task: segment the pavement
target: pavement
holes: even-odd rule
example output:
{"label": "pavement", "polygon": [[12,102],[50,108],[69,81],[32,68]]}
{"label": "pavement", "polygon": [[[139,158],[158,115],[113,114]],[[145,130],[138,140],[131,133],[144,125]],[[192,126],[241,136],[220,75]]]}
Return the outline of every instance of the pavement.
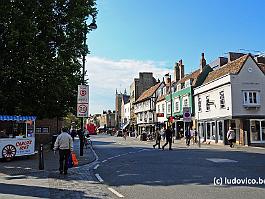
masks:
{"label": "pavement", "polygon": [[79,140],[74,140],[74,150],[79,161],[79,166],[68,170],[68,174],[66,175],[59,174],[58,170],[59,164],[59,160],[58,153],[54,155],[53,151],[46,149],[44,152],[44,170],[38,170],[39,164],[38,155],[30,157],[24,157],[16,158],[10,162],[1,161],[0,166],[0,199],[5,198],[19,199],[24,198],[30,199],[31,198],[49,198],[56,199],[62,198],[66,199],[91,198],[97,199],[104,198],[110,198],[109,195],[105,194],[102,186],[93,176],[90,171],[91,166],[97,157],[92,148],[93,147],[84,148],[84,154],[81,158],[79,155]]}
{"label": "pavement", "polygon": [[[74,150],[79,161],[79,167],[69,169],[68,175],[61,175],[58,171],[59,162],[58,153],[54,155],[53,151],[52,151],[47,148],[44,152],[44,170],[38,170],[38,155],[30,157],[23,157],[17,158],[10,162],[0,162],[0,198],[10,198],[14,199],[27,198],[27,199],[34,198],[50,198],[54,199],[61,198],[67,199],[74,198],[76,199],[81,198],[107,199],[112,198],[107,191],[103,184],[99,183],[93,174],[92,168],[97,157],[92,147],[84,148],[84,154],[81,158],[79,155],[79,140],[75,140],[74,145]],[[264,148],[246,147],[237,146],[232,149],[228,146],[223,146],[212,144],[208,145],[202,143],[201,148],[203,149],[226,150],[251,152],[264,154],[265,152]],[[137,138],[131,137],[127,137],[127,140],[121,139],[124,145],[127,141],[131,141],[127,143],[146,144],[151,148],[155,141],[141,141]],[[199,148],[196,144],[186,147],[185,140],[175,140],[172,146],[173,150],[177,150],[179,148]],[[162,140],[161,145],[165,142]],[[165,148],[166,151],[169,148]]]}

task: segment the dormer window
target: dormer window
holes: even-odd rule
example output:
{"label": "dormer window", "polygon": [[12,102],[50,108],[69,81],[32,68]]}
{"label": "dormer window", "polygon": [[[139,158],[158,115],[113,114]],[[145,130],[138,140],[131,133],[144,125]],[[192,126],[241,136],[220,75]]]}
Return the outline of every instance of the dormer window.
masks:
{"label": "dormer window", "polygon": [[191,86],[191,80],[189,79],[190,80],[186,80],[185,83],[185,88],[187,88]]}

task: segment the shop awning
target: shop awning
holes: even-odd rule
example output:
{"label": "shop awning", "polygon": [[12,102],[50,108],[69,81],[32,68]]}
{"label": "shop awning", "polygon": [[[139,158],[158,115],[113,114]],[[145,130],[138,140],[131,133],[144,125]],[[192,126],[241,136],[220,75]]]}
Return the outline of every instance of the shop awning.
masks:
{"label": "shop awning", "polygon": [[0,115],[0,121],[34,121],[36,120],[36,116],[14,116],[4,115]]}

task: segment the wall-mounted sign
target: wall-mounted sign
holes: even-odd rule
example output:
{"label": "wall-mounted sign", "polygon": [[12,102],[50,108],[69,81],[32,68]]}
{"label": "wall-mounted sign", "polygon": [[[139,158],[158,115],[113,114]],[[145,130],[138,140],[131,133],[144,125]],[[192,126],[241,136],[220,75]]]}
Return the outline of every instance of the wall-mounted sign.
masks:
{"label": "wall-mounted sign", "polygon": [[191,122],[191,108],[189,107],[183,107],[183,121],[186,122]]}

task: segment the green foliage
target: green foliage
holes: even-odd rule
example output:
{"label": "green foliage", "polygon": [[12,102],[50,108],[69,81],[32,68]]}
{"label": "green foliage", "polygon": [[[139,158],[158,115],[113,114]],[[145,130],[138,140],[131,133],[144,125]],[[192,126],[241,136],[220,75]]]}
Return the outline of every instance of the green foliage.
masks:
{"label": "green foliage", "polygon": [[40,118],[51,118],[57,116],[61,117],[66,115],[69,111],[75,113],[76,105],[77,85],[82,82],[81,67],[82,69],[81,59],[83,54],[88,52],[87,46],[83,45],[84,37],[84,32],[89,32],[85,23],[86,18],[97,15],[95,0],[35,0],[30,1],[22,0],[3,1],[0,5],[0,107],[0,114],[23,115],[27,114],[36,115]]}

